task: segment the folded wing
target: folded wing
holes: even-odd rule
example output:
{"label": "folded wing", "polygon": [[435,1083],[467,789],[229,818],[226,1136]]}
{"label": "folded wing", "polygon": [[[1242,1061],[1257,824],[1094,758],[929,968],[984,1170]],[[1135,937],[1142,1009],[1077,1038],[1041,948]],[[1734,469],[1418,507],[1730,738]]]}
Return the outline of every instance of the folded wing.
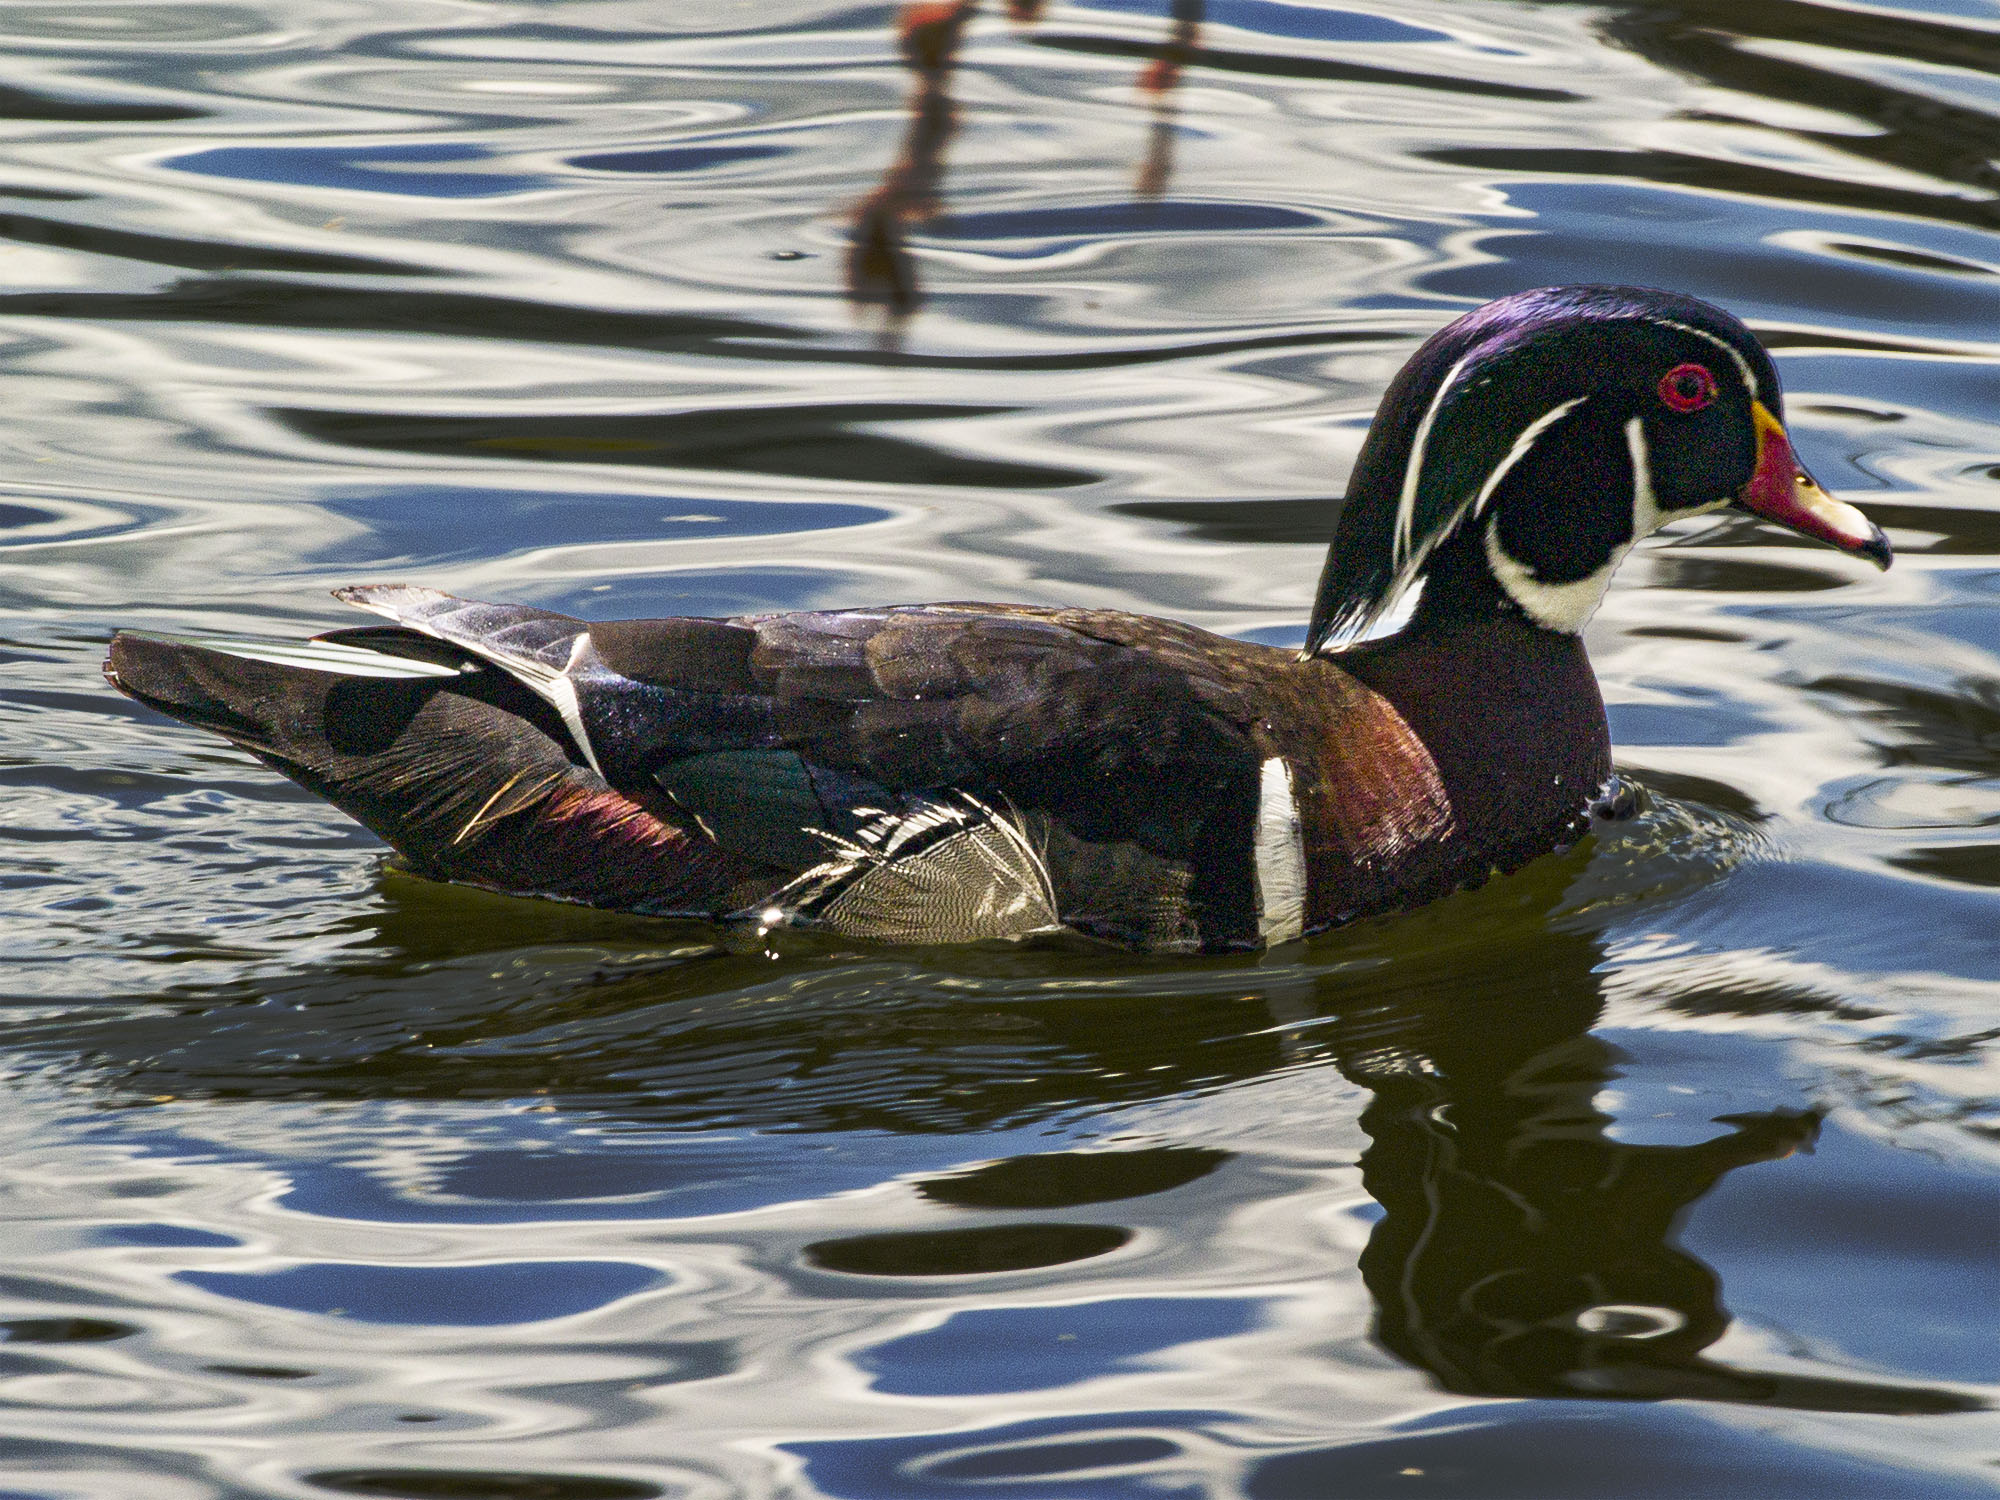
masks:
{"label": "folded wing", "polygon": [[536,608],[479,603],[404,584],[340,590],[341,598],[391,623],[302,643],[251,644],[120,636],[107,669],[120,687],[178,716],[225,734],[376,829],[426,874],[643,910],[760,910],[780,894],[789,920],[810,920],[860,936],[1010,935],[1063,923],[1152,947],[1222,946],[1256,941],[1258,920],[1252,848],[1259,794],[1255,692],[1217,638],[1166,622],[1102,612],[959,604],[754,617],[587,622]]}

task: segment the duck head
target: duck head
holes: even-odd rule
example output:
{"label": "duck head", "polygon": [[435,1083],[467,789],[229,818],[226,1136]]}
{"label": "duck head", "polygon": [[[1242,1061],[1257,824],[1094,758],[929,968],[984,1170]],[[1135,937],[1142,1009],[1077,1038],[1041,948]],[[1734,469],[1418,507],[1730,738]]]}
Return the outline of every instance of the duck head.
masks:
{"label": "duck head", "polygon": [[1695,298],[1651,289],[1587,286],[1531,290],[1478,307],[1429,339],[1391,383],[1360,453],[1318,593],[1304,655],[1367,632],[1415,582],[1472,608],[1515,608],[1544,629],[1576,634],[1593,614],[1618,563],[1634,544],[1670,521],[1734,506],[1887,567],[1891,554],[1887,538],[1860,511],[1828,495],[1801,469],[1785,431],[1780,383],[1768,355],[1738,318]]}

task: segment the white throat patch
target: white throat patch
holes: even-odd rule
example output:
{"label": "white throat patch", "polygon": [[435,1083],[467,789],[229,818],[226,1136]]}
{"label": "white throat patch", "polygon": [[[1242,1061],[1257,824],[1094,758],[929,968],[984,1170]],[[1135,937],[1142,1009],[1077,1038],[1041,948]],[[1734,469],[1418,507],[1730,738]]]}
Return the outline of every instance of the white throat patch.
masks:
{"label": "white throat patch", "polygon": [[1547,630],[1579,635],[1602,602],[1616,568],[1633,545],[1628,542],[1617,547],[1602,568],[1582,579],[1561,583],[1542,582],[1528,567],[1506,553],[1499,541],[1497,516],[1486,528],[1484,542],[1488,562],[1499,584],[1533,621]]}
{"label": "white throat patch", "polygon": [[1657,531],[1667,520],[1709,512],[1727,503],[1726,497],[1705,506],[1680,510],[1670,517],[1661,512],[1652,481],[1649,450],[1641,417],[1633,416],[1624,426],[1633,475],[1631,538],[1613,549],[1603,566],[1586,577],[1561,584],[1538,579],[1530,568],[1505,552],[1498,535],[1497,517],[1487,525],[1483,539],[1486,557],[1496,579],[1514,602],[1542,628],[1578,635],[1601,604],[1616,569],[1635,544]]}

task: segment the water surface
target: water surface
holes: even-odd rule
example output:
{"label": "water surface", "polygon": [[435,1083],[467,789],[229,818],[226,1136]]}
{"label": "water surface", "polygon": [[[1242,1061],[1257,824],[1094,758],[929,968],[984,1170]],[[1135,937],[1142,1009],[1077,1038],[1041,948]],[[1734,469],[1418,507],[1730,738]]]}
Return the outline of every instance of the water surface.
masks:
{"label": "water surface", "polygon": [[[1949,1497],[1999,1489],[2000,947],[2000,10],[1988,0],[1597,5],[1408,0],[1372,9],[1277,0],[958,3],[108,2],[0,5],[0,341],[0,940],[8,1101],[0,1157],[0,1491],[38,1497],[856,1497]],[[1891,530],[1893,573],[1736,521],[1692,523],[1632,559],[1589,636],[1639,815],[1479,893],[1252,960],[726,945],[705,931],[423,885],[388,870],[373,838],[235,751],[115,697],[96,675],[112,627],[303,632],[343,623],[330,586],[397,577],[607,617],[974,597],[1138,608],[1267,642],[1297,641],[1345,475],[1382,385],[1423,335],[1485,297],[1577,278],[1658,283],[1716,299],[1749,319],[1777,353],[1805,460]]]}

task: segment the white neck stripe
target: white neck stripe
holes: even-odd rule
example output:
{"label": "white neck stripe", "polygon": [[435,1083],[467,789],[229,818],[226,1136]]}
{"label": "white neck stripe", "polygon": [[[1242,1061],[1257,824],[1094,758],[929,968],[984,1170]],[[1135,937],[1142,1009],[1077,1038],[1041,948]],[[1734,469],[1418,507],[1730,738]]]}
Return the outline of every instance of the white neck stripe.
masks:
{"label": "white neck stripe", "polygon": [[1412,560],[1414,515],[1421,472],[1430,433],[1443,401],[1475,354],[1468,354],[1451,368],[1419,423],[1413,438],[1399,499],[1392,555],[1392,572],[1399,571]]}

